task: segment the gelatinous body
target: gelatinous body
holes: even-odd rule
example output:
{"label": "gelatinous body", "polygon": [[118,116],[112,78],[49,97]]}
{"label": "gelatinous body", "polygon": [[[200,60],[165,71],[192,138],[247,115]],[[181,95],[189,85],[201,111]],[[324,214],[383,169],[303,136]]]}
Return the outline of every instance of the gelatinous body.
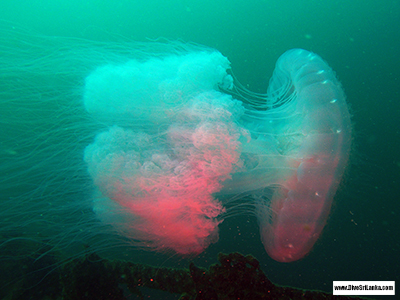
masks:
{"label": "gelatinous body", "polygon": [[[128,228],[123,230],[124,234],[159,249],[169,248],[183,254],[200,252],[217,239],[217,217],[224,212],[222,205],[214,198],[214,194],[240,193],[253,195],[266,251],[275,259],[284,262],[297,260],[308,253],[321,233],[329,213],[331,204],[347,161],[350,144],[350,121],[344,94],[333,72],[321,58],[305,50],[295,49],[287,52],[279,58],[263,105],[247,105],[245,110],[237,101],[215,89],[217,84],[222,85],[230,77],[224,72],[229,63],[218,52],[200,53],[149,60],[143,63],[131,61],[122,66],[108,66],[97,69],[86,80],[85,106],[87,110],[99,118],[118,123],[121,115],[127,114],[133,118],[141,118],[145,124],[140,132],[130,130],[129,119],[125,129],[116,127],[98,136],[95,142],[86,149],[85,160],[88,164],[89,172],[102,195],[122,207],[132,216]],[[119,215],[110,209],[98,208],[99,204],[105,205],[106,201],[96,201],[95,210],[107,214]],[[154,136],[150,134],[158,124],[165,124],[163,134]],[[268,200],[262,194],[261,189],[273,190]],[[200,82],[193,82],[191,78],[201,78]]]}
{"label": "gelatinous body", "polygon": [[295,49],[287,52],[278,60],[273,78],[271,80],[268,93],[272,99],[277,99],[283,95],[290,98],[291,112],[292,117],[286,120],[299,120],[283,126],[274,127],[285,132],[294,132],[292,123],[296,127],[296,146],[285,153],[290,155],[290,166],[293,170],[276,182],[270,205],[270,218],[259,214],[262,240],[269,255],[277,261],[288,262],[300,259],[308,253],[320,235],[329,214],[333,198],[340,182],[348,159],[351,139],[351,127],[349,114],[343,91],[332,70],[319,56],[301,49]]}

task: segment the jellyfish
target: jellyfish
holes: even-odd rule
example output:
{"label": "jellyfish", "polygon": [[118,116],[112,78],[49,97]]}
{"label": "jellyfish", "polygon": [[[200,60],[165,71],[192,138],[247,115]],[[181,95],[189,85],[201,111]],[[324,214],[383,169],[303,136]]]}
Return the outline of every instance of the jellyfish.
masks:
{"label": "jellyfish", "polygon": [[0,63],[1,77],[1,120],[4,131],[1,146],[2,157],[0,187],[2,191],[0,249],[13,249],[21,243],[30,245],[9,255],[38,248],[42,251],[64,251],[70,257],[81,255],[91,249],[97,253],[129,247],[157,251],[172,251],[181,255],[197,255],[219,239],[218,226],[229,213],[227,208],[232,201],[249,203],[259,222],[262,241],[269,255],[277,261],[288,262],[302,258],[310,251],[325,225],[333,198],[345,168],[350,146],[350,119],[342,88],[329,66],[317,55],[302,49],[289,50],[279,58],[266,95],[257,95],[243,88],[231,74],[229,60],[218,51],[204,46],[178,42],[97,42],[80,39],[47,37],[5,26],[0,50],[4,57]]}

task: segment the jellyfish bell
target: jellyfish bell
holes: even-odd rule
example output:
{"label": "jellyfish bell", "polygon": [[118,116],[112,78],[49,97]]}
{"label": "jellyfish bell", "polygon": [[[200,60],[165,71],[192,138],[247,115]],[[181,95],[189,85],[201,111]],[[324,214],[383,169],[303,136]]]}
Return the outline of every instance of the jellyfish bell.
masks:
{"label": "jellyfish bell", "polygon": [[[233,175],[231,180],[225,183],[226,192],[254,195],[256,213],[260,226],[261,238],[266,250],[271,257],[280,262],[289,262],[297,260],[307,255],[320,235],[328,217],[333,199],[342,177],[349,155],[351,143],[351,125],[349,113],[342,88],[331,68],[316,54],[300,49],[294,49],[286,52],[278,59],[275,70],[270,82],[264,103],[247,101],[250,107],[241,120],[243,125],[251,134],[252,138],[251,142],[243,146],[243,156],[247,158],[244,163],[245,169]],[[255,95],[241,88],[240,93],[254,99]],[[269,189],[269,195],[265,194],[265,188]]]}

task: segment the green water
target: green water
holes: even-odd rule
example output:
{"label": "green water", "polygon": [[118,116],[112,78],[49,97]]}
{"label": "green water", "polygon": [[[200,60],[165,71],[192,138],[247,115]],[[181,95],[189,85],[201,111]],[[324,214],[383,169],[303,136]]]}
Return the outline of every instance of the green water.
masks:
{"label": "green water", "polygon": [[[400,81],[400,60],[397,52],[400,47],[400,1],[329,1],[222,1],[218,0],[200,1],[130,1],[126,0],[112,1],[15,1],[1,0],[0,19],[16,23],[46,35],[52,35],[90,39],[100,41],[111,41],[119,37],[140,41],[153,40],[159,38],[188,41],[216,48],[229,58],[236,76],[248,88],[257,92],[265,92],[277,58],[288,49],[298,47],[313,51],[323,57],[336,72],[344,87],[351,110],[354,129],[354,147],[349,168],[341,188],[337,193],[330,218],[322,236],[309,256],[300,261],[289,264],[278,263],[269,258],[260,241],[255,217],[239,217],[226,220],[221,226],[220,241],[194,260],[205,265],[214,260],[218,252],[240,251],[244,254],[253,254],[261,263],[268,277],[276,283],[303,288],[331,291],[332,280],[398,280],[400,265],[398,258],[400,250],[399,236],[400,190],[400,93],[398,88]],[[173,261],[176,267],[184,267],[187,263],[178,259]],[[167,255],[157,259],[157,264],[162,264]]]}

